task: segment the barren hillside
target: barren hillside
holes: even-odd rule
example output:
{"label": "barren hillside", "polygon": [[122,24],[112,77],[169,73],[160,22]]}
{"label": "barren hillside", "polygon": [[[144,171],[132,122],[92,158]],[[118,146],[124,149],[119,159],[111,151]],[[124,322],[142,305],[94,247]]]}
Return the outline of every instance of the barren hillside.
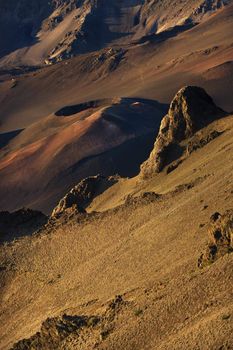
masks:
{"label": "barren hillside", "polygon": [[92,0],[53,0],[49,2],[44,0],[36,1],[12,1],[0,1],[0,29],[7,34],[1,37],[0,46],[0,65],[39,65],[44,63],[49,64],[69,58],[81,53],[97,50],[114,43],[128,43],[132,40],[149,34],[162,32],[177,26],[190,26],[194,25],[225,6],[231,3],[231,0],[213,0],[209,1],[195,0],[187,2],[179,0],[175,2],[170,0],[162,1],[126,0],[122,1]]}
{"label": "barren hillside", "polygon": [[[45,68],[23,74],[23,70],[1,70],[0,96],[1,108],[0,114],[1,132],[21,129],[67,105],[77,104],[92,100],[119,97],[141,97],[169,103],[174,94],[181,86],[191,84],[202,86],[216,99],[220,106],[230,111],[233,109],[231,96],[232,76],[232,26],[233,6],[228,6],[199,25],[182,33],[171,33],[166,37],[154,36],[150,37],[140,44],[134,44],[126,50],[118,47],[118,49],[107,48],[102,51],[79,56],[70,60]],[[14,74],[12,82],[12,73]]]}
{"label": "barren hillside", "polygon": [[0,350],[233,350],[233,99],[233,4],[232,0],[23,0],[0,0]]}
{"label": "barren hillside", "polygon": [[23,206],[39,209],[47,213],[55,206],[57,200],[76,183],[87,176],[100,174],[107,176],[117,174],[124,176],[134,176],[139,172],[140,164],[148,155],[154,139],[154,134],[158,128],[162,117],[168,107],[150,100],[136,99],[116,99],[107,101],[90,101],[89,103],[65,107],[51,115],[40,120],[22,131],[7,144],[2,150],[0,158],[0,191],[1,195],[0,206],[1,210],[16,210]]}
{"label": "barren hillside", "polygon": [[[231,349],[233,345],[232,288],[233,284],[232,267],[232,199],[233,115],[227,115],[216,119],[184,139],[180,145],[188,151],[177,166],[169,170],[167,166],[162,172],[153,174],[148,178],[121,179],[93,198],[86,209],[86,213],[64,201],[63,212],[56,211],[46,227],[32,236],[26,236],[14,242],[8,242],[1,246],[2,309],[1,314],[1,349],[109,349]],[[88,196],[87,182],[78,188]],[[206,255],[208,263],[202,264],[204,254],[208,247],[210,255]],[[82,204],[79,194],[77,203]]]}

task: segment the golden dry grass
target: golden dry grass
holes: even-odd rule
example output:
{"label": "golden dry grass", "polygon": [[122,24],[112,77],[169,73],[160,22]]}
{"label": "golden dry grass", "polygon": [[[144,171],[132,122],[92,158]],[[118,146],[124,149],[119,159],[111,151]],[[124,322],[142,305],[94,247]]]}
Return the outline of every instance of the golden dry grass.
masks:
{"label": "golden dry grass", "polygon": [[[119,182],[100,196],[92,206],[101,208],[101,203],[105,203],[102,209],[112,208],[106,212],[92,215],[83,222],[78,223],[75,218],[68,224],[58,227],[51,232],[24,238],[1,247],[1,279],[3,283],[1,301],[1,349],[7,349],[18,340],[29,337],[39,330],[43,321],[48,317],[54,317],[65,313],[71,315],[102,315],[109,302],[116,295],[122,295],[125,301],[130,302],[129,306],[121,308],[106,336],[96,336],[95,331],[91,332],[82,344],[77,334],[72,334],[60,344],[60,349],[86,349],[92,340],[98,349],[226,349],[230,349],[233,344],[232,332],[233,322],[232,308],[233,264],[233,254],[226,255],[207,268],[200,270],[197,265],[198,258],[208,241],[207,225],[212,214],[217,211],[224,212],[232,207],[233,121],[232,116],[216,122],[212,128],[226,131],[204,147],[192,153],[175,171],[168,175],[163,173],[142,184],[135,179]],[[112,209],[116,204],[122,202],[122,194],[128,191],[138,193],[150,190],[165,194],[155,201],[125,205]],[[176,186],[192,182],[192,187],[182,186],[175,190]]]}

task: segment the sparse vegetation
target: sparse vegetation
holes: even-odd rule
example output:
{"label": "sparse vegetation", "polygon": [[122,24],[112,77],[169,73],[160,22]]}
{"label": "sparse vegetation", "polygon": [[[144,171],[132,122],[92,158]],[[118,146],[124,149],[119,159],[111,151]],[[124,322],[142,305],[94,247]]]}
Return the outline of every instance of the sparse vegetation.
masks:
{"label": "sparse vegetation", "polygon": [[230,314],[226,314],[222,315],[222,320],[229,320],[231,316]]}
{"label": "sparse vegetation", "polygon": [[101,340],[103,341],[108,337],[110,333],[109,329],[105,329],[101,331],[100,336]]}
{"label": "sparse vegetation", "polygon": [[124,0],[0,0],[0,208],[0,260],[0,350],[228,350],[233,349],[232,289],[233,285],[233,209],[232,205],[233,143],[233,115],[223,112],[233,110],[232,94],[233,60],[233,0]]}
{"label": "sparse vegetation", "polygon": [[138,317],[142,315],[143,314],[143,310],[140,308],[136,308],[134,311],[134,315]]}

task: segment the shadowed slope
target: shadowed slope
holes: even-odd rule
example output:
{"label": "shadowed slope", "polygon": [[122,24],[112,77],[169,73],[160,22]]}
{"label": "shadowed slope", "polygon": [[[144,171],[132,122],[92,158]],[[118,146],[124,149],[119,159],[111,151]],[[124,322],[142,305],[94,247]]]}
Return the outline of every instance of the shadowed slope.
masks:
{"label": "shadowed slope", "polygon": [[141,162],[146,158],[153,139],[153,135],[159,125],[161,118],[166,110],[166,106],[151,101],[136,99],[117,99],[109,104],[105,101],[100,102],[91,107],[92,103],[66,108],[30,126],[13,139],[2,152],[0,163],[0,191],[1,195],[0,208],[14,210],[23,206],[37,208],[47,211],[51,209],[60,198],[81,179],[98,173],[107,176],[119,173],[124,176],[131,176],[137,173]]}
{"label": "shadowed slope", "polygon": [[34,1],[11,0],[7,2],[0,1],[0,30],[5,33],[0,42],[0,65],[36,65],[44,63],[49,64],[73,57],[78,54],[90,52],[104,48],[110,44],[129,43],[132,38],[139,38],[144,35],[165,31],[171,28],[188,24],[193,25],[200,22],[205,18],[232,2],[231,0],[190,0],[186,3],[180,0],[175,3],[171,0],[161,1],[127,0],[121,1],[113,0],[109,1],[103,0],[97,1],[89,0],[71,1],[53,0],[49,2],[44,0]]}
{"label": "shadowed slope", "polygon": [[[233,344],[232,331],[232,274],[233,254],[226,254],[202,270],[197,267],[198,258],[208,242],[207,234],[210,217],[217,212],[224,213],[232,207],[233,115],[216,120],[201,130],[206,134],[211,129],[221,131],[221,135],[210,143],[195,151],[173,172],[167,175],[163,172],[144,182],[139,182],[135,179],[121,180],[93,200],[92,211],[98,207],[106,212],[87,214],[82,221],[77,215],[67,223],[59,222],[53,227],[32,237],[25,237],[9,245],[2,246],[0,250],[2,293],[0,332],[2,349],[11,348],[15,343],[15,350],[37,345],[46,350],[46,341],[60,349],[123,349],[130,350],[135,349],[182,350],[200,348],[231,348]],[[99,319],[97,323],[87,322],[93,315]],[[125,201],[127,193],[137,197]]]}
{"label": "shadowed slope", "polygon": [[65,106],[81,104],[85,101],[92,101],[119,96],[139,96],[164,102],[169,103],[175,92],[185,85],[196,85],[201,86],[207,90],[215,100],[217,104],[227,111],[233,110],[231,94],[231,89],[233,82],[232,65],[227,63],[233,61],[232,32],[233,5],[228,7],[211,16],[208,20],[183,33],[159,43],[146,43],[142,45],[130,45],[119,60],[122,51],[106,49],[102,51],[79,56],[65,62],[21,76],[16,77],[17,85],[12,89],[12,81],[7,78],[0,84],[0,93],[1,109],[0,114],[1,132],[21,129]]}

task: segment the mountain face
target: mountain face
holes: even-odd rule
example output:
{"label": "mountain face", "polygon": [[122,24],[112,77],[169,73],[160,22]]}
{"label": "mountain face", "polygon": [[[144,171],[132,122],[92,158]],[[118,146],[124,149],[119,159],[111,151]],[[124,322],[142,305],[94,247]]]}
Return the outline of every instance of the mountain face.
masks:
{"label": "mountain face", "polygon": [[[23,130],[15,137],[1,150],[0,163],[0,191],[1,195],[0,206],[3,210],[14,210],[23,206],[39,208],[49,213],[64,193],[79,181],[86,177],[100,173],[106,176],[117,174],[124,176],[132,176],[137,174],[141,163],[147,155],[153,143],[154,131],[158,128],[161,119],[168,106],[144,99],[117,98],[113,100],[92,101],[77,105],[67,106],[31,125]],[[7,186],[3,184],[7,182]]]}
{"label": "mountain face", "polygon": [[232,181],[233,167],[233,0],[0,0],[0,350],[197,350],[233,350],[233,273],[233,185]]}
{"label": "mountain face", "polygon": [[[2,64],[18,62],[10,68],[5,66],[0,69],[0,148],[0,210],[16,210],[24,206],[44,211],[48,214],[63,195],[84,178],[100,174],[108,177],[117,173],[123,176],[134,176],[140,171],[140,165],[149,157],[161,119],[167,112],[167,104],[181,86],[189,84],[203,86],[225,110],[232,109],[231,85],[233,68],[232,61],[232,30],[233,6],[224,2],[206,2],[204,7],[200,6],[200,2],[194,1],[192,6],[186,2],[175,2],[110,1],[72,1],[30,2],[20,1],[16,3],[12,1],[6,3],[2,2],[1,23],[8,23],[7,29],[16,31],[22,40],[30,40],[30,45],[15,51],[7,56],[2,57]],[[21,59],[37,63],[49,58],[62,61],[33,70],[17,67]],[[65,31],[71,33],[66,38],[68,44],[60,45],[48,58],[48,53],[55,47],[58,39],[63,41]],[[33,23],[33,30],[23,35],[24,23]],[[75,52],[76,57],[66,56],[68,45]],[[76,31],[77,37],[73,42],[73,31]],[[63,62],[63,55],[71,58]],[[91,51],[103,46],[100,51]],[[79,56],[78,52],[87,52]],[[102,44],[97,43],[104,38]],[[109,43],[115,47],[107,47]],[[5,50],[7,46],[0,46]]]}
{"label": "mountain face", "polygon": [[42,21],[48,16],[51,11],[51,9],[48,1],[43,0],[35,1],[8,1],[0,0],[0,24],[1,32],[5,34],[0,36],[0,58],[22,47],[26,46],[30,46],[34,42],[34,38],[40,28]]}
{"label": "mountain face", "polygon": [[53,0],[49,2],[45,0],[34,1],[24,0],[0,1],[0,30],[6,34],[0,38],[0,65],[16,64],[27,65],[39,65],[43,63],[50,64],[69,58],[79,54],[101,49],[107,45],[126,44],[151,34],[157,34],[178,26],[183,30],[199,22],[214,12],[229,4],[232,0],[192,0],[188,2],[176,1],[175,5],[173,0],[161,1],[129,0],[122,1],[114,0],[110,1],[104,0]]}
{"label": "mountain face", "polygon": [[[163,119],[161,123],[159,132],[153,149],[148,160],[141,166],[141,172],[142,176],[146,177],[151,175],[155,172],[160,172],[169,163],[169,159],[174,155],[176,147],[179,154],[179,142],[191,137],[200,129],[207,125],[215,119],[222,117],[226,115],[224,111],[217,107],[211,98],[202,88],[189,86],[181,89],[174,98],[171,104],[167,115]],[[181,146],[180,151],[182,151]]]}
{"label": "mountain face", "polygon": [[[232,325],[233,247],[232,175],[233,153],[233,115],[224,113],[201,87],[187,86],[178,91],[171,104],[168,114],[162,120],[158,137],[170,143],[170,151],[176,154],[176,140],[182,147],[189,146],[189,155],[170,172],[153,173],[149,179],[94,176],[82,180],[60,200],[49,219],[36,211],[22,210],[15,213],[0,213],[0,230],[5,219],[6,225],[1,233],[4,243],[0,248],[0,273],[2,300],[0,318],[0,348],[18,350],[88,350],[92,349],[103,350],[149,350],[224,349],[232,349],[233,343]],[[118,106],[111,106],[109,113],[101,116],[102,127],[107,122],[105,126],[116,131],[117,126],[126,131],[131,128],[123,117],[115,119]],[[61,118],[81,109],[80,105],[66,107],[56,113]],[[20,227],[22,238],[14,240],[14,223]],[[41,229],[30,235],[32,223]],[[98,108],[97,101],[81,108]],[[130,107],[139,108],[138,102]],[[29,150],[36,151],[33,144]]]}

